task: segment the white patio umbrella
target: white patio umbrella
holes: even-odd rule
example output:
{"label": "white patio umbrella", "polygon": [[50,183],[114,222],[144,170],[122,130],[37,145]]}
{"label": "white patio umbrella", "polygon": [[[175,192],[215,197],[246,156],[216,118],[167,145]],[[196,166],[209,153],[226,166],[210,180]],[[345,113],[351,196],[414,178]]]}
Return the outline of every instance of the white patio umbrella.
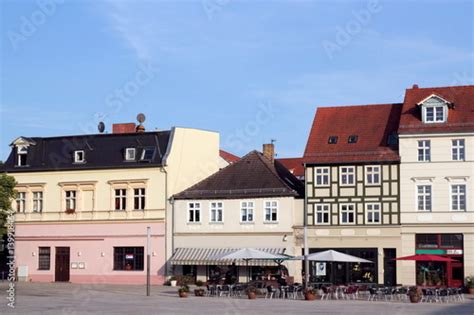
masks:
{"label": "white patio umbrella", "polygon": [[[246,261],[247,271],[248,273],[248,262],[251,260],[273,260],[278,263],[281,263],[282,260],[287,260],[291,258],[290,256],[275,254],[270,253],[256,249],[250,248],[243,248],[230,252],[231,253],[226,253],[211,257],[211,259],[220,260],[242,260]],[[249,276],[247,273],[247,283],[249,278]]]}

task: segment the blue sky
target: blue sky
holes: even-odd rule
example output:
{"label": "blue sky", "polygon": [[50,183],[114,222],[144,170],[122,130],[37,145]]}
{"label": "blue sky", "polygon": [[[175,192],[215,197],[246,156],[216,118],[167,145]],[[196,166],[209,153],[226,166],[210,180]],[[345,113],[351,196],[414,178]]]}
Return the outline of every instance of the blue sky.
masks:
{"label": "blue sky", "polygon": [[136,113],[145,112],[147,130],[184,126],[220,131],[222,148],[240,155],[261,147],[262,143],[276,139],[278,157],[301,156],[317,106],[384,103],[402,101],[404,90],[416,83],[422,87],[473,84],[473,61],[474,7],[472,1],[244,1],[220,0],[185,1],[78,1],[58,0],[24,1],[1,1],[0,158],[4,160],[10,151],[8,144],[18,136],[48,136],[96,132],[97,121],[104,120],[109,131],[112,123],[135,121]]}

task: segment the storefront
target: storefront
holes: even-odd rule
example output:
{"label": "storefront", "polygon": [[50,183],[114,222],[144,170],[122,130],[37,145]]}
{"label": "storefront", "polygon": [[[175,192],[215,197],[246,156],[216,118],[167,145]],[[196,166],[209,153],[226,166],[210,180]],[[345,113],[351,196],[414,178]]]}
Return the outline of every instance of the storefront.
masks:
{"label": "storefront", "polygon": [[416,254],[429,254],[436,255],[452,259],[454,262],[416,262],[416,284],[422,286],[440,286],[459,287],[463,285],[464,273],[464,257],[463,234],[416,234]]}

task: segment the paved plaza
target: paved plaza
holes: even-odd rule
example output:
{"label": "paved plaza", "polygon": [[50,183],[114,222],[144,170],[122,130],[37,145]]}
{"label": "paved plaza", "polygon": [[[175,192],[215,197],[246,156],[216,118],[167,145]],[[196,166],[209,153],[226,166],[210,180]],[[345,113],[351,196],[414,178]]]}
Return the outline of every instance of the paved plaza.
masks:
{"label": "paved plaza", "polygon": [[19,283],[16,288],[16,309],[7,308],[6,293],[9,284],[2,282],[0,288],[3,296],[0,308],[0,314],[135,314],[272,314],[388,314],[393,315],[444,314],[469,315],[474,314],[474,300],[469,297],[463,303],[439,304],[413,304],[398,302],[339,301],[266,300],[262,298],[254,300],[232,298],[198,297],[191,296],[186,299],[179,299],[175,288],[160,286],[152,287],[152,296],[145,297],[145,286],[103,285],[93,285],[61,284]]}

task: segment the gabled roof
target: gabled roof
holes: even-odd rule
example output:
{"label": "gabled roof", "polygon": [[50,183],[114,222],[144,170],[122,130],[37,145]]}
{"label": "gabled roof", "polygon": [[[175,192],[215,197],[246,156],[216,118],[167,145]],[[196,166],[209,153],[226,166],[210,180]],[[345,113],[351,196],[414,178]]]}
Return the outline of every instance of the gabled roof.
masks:
{"label": "gabled roof", "polygon": [[[125,168],[161,166],[163,157],[167,150],[170,136],[170,131],[161,131],[159,132],[154,132],[119,134],[103,134],[49,137],[44,138],[38,137],[28,138],[20,137],[34,142],[35,144],[28,147],[27,160],[27,167],[15,167],[16,153],[14,146],[3,167],[6,172],[19,172],[92,169]],[[155,152],[151,160],[147,161],[139,161],[143,148],[155,147]],[[126,148],[136,148],[137,161],[124,161],[124,152]],[[77,150],[84,150],[86,163],[73,163],[73,152]]]}
{"label": "gabled roof", "polygon": [[280,158],[276,160],[279,162],[288,169],[291,173],[297,177],[303,177],[304,175],[304,168],[303,163],[304,165],[304,159],[302,158]]}
{"label": "gabled roof", "polygon": [[174,196],[175,199],[230,199],[260,197],[269,197],[288,196],[301,197],[304,193],[304,189],[303,184],[278,161],[271,162],[270,160],[264,157],[262,153],[256,151],[252,151],[238,161],[228,166],[193,186]]}
{"label": "gabled roof", "polygon": [[223,150],[219,150],[220,156],[222,158],[229,163],[233,163],[239,160],[240,158],[237,156],[233,154]]}
{"label": "gabled roof", "polygon": [[[388,141],[390,135],[395,135],[398,126],[402,104],[381,104],[379,105],[344,106],[332,107],[322,107],[318,108],[308,140],[303,159],[305,163],[338,164],[336,163],[399,161],[398,149],[396,143],[389,146]],[[337,143],[329,144],[329,137],[337,136]],[[357,140],[353,143],[348,142],[349,136],[356,136]]]}
{"label": "gabled roof", "polygon": [[[474,85],[468,85],[466,86],[438,87],[430,88],[421,88],[415,87],[406,90],[398,132],[401,134],[418,133],[427,133],[474,132]],[[433,95],[438,96],[451,104],[448,114],[447,122],[443,123],[423,123],[421,111],[418,104]]]}

